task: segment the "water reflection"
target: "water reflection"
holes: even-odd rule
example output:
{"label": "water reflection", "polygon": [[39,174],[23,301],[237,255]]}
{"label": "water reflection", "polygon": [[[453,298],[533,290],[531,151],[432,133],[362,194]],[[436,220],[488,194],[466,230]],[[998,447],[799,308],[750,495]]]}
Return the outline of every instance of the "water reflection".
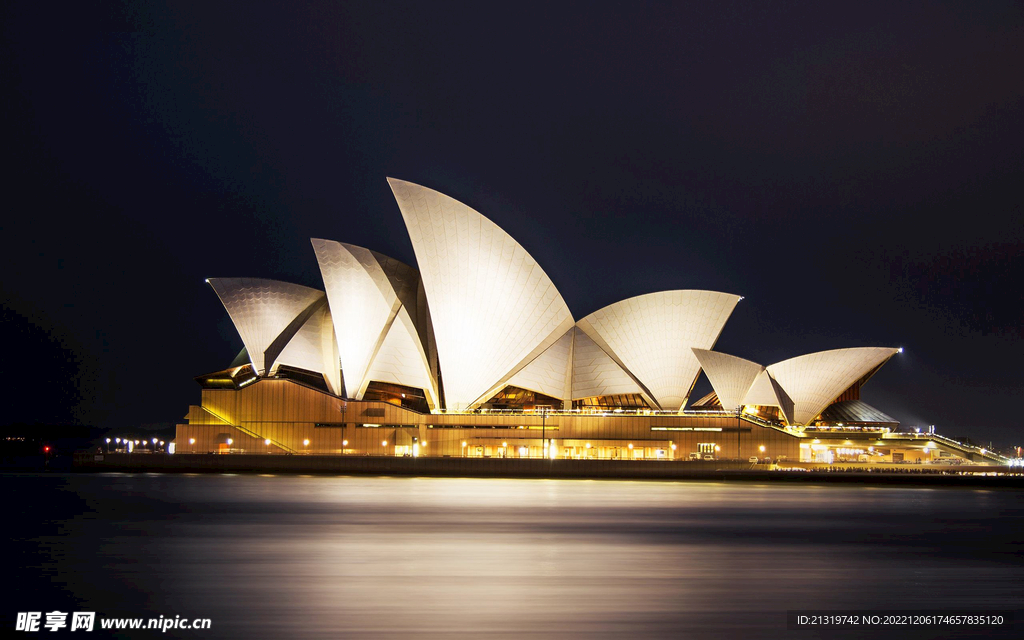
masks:
{"label": "water reflection", "polygon": [[[64,607],[112,615],[211,617],[214,631],[202,637],[305,638],[386,638],[861,637],[864,633],[786,631],[785,612],[790,609],[1019,609],[1024,601],[1019,524],[1024,513],[1019,491],[700,483],[338,477],[110,474],[106,475],[5,476],[2,487],[15,515],[7,581],[21,586],[8,613]],[[933,629],[898,637],[955,637]],[[178,631],[169,637],[199,637],[195,632]]]}

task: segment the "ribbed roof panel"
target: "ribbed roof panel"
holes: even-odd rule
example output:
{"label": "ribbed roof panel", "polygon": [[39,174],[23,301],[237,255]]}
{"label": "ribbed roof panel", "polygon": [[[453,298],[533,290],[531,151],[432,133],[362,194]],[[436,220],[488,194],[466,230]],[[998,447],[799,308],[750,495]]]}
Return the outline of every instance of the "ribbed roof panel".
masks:
{"label": "ribbed roof panel", "polygon": [[430,308],[442,374],[447,409],[464,409],[488,399],[482,396],[528,364],[530,359],[562,337],[573,324],[572,316],[557,289],[536,261],[511,237],[491,221],[468,206],[433,190],[409,182],[388,178],[410,234]]}

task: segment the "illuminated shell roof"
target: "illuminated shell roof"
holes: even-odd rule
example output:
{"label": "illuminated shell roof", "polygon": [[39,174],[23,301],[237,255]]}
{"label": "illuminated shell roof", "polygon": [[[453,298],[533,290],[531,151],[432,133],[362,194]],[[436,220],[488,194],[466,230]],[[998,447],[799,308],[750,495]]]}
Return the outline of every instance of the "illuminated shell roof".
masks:
{"label": "illuminated shell roof", "polygon": [[705,349],[693,348],[693,352],[712,385],[723,408],[729,410],[736,410],[743,404],[744,399],[754,381],[765,368],[760,364],[734,356]]}
{"label": "illuminated shell roof", "polygon": [[374,376],[384,376],[383,381],[424,388],[431,404],[436,394],[428,360],[413,318],[418,317],[416,297],[418,278],[415,269],[396,260],[364,248],[329,240],[313,239],[312,243],[325,285],[336,333],[346,395],[360,400]]}
{"label": "illuminated shell roof", "polygon": [[634,379],[582,330],[576,327],[574,331],[572,395],[573,399],[622,394],[635,394],[646,395],[646,393]]}
{"label": "illuminated shell roof", "polygon": [[228,313],[245,346],[255,370],[262,374],[273,364],[274,358],[308,318],[324,301],[324,292],[300,285],[273,280],[249,278],[209,278],[208,282],[218,296]]}
{"label": "illuminated shell roof", "polygon": [[890,348],[841,349],[804,355],[765,367],[757,363],[710,351],[740,298],[731,294],[697,290],[667,291],[634,297],[607,306],[576,322],[555,286],[529,253],[486,217],[450,197],[412,183],[388,179],[410,234],[421,272],[366,248],[315,238],[312,242],[327,292],[273,280],[242,278],[208,279],[234,323],[255,370],[262,376],[282,365],[323,373],[332,392],[361,400],[371,380],[423,388],[430,408],[439,407],[438,376],[443,369],[445,404],[450,411],[476,407],[509,384],[565,400],[638,393],[652,407],[681,411],[703,367],[724,409],[748,405],[777,405],[791,424],[807,424],[854,383],[865,380],[898,350]]}
{"label": "illuminated shell roof", "polygon": [[571,408],[572,354],[573,350],[573,330],[570,330],[546,350],[509,379],[507,384],[545,394],[554,398],[559,398],[569,403],[567,408]]}
{"label": "illuminated shell roof", "polygon": [[272,366],[272,374],[282,364],[320,373],[324,376],[330,391],[336,395],[342,395],[338,349],[330,311],[327,305],[323,305],[309,317],[284,348]]}
{"label": "illuminated shell roof", "polygon": [[782,387],[773,379],[768,370],[762,370],[753,383],[743,399],[742,404],[750,406],[776,406],[782,411],[783,416],[788,423],[792,423],[794,412],[794,404],[792,400]]}
{"label": "illuminated shell roof", "polygon": [[681,410],[700,371],[700,365],[691,348],[711,349],[740,298],[733,294],[696,290],[680,290],[654,293],[635,297],[612,304],[585,317],[576,324],[644,387],[662,409]]}
{"label": "illuminated shell roof", "polygon": [[435,386],[426,357],[408,310],[403,306],[399,311],[368,371],[358,397],[362,397],[365,392],[366,386],[370,381],[388,382],[423,389],[429,408],[435,408],[437,402]]}
{"label": "illuminated shell roof", "polygon": [[803,355],[769,366],[767,370],[794,402],[793,415],[788,417],[795,424],[806,425],[816,418],[828,405],[854,383],[871,373],[899,351],[895,348],[864,347],[832,350]]}
{"label": "illuminated shell roof", "polygon": [[526,250],[495,224],[468,206],[433,190],[409,182],[388,178],[408,229],[429,303],[443,379],[447,409],[465,409],[485,401],[516,373],[565,334],[574,325],[571,313],[551,280]]}

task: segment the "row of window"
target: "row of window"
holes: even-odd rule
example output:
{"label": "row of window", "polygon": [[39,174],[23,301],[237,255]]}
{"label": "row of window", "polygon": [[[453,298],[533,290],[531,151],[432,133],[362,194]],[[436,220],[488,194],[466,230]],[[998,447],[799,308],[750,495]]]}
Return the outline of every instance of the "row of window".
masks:
{"label": "row of window", "polygon": [[[427,425],[427,429],[503,429],[536,430],[558,431],[559,427],[555,425],[474,425],[461,424],[438,424],[434,425]],[[650,431],[697,432],[723,432],[723,427],[656,427],[650,427]],[[418,429],[419,425],[378,424],[373,423],[353,423],[354,428]],[[346,428],[346,423],[315,423],[315,428]],[[749,431],[749,428],[740,430]],[[733,431],[736,429],[727,429]]]}
{"label": "row of window", "polygon": [[502,429],[539,430],[556,431],[560,428],[557,426],[531,425],[455,425],[440,424],[436,425],[428,425],[429,429]]}

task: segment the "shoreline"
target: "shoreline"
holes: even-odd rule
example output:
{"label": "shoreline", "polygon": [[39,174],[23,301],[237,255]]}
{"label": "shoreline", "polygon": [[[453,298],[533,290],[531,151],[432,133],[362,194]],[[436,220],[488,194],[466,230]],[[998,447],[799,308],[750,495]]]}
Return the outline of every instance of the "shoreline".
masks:
{"label": "shoreline", "polygon": [[[507,459],[358,456],[273,456],[258,454],[211,455],[207,454],[105,454],[79,453],[74,456],[72,472],[245,473],[451,477],[573,479],[740,481],[745,482],[780,482],[809,484],[838,483],[842,484],[989,487],[1024,488],[1024,473],[1018,471],[1008,472],[1004,467],[910,468],[896,472],[885,470],[853,470],[833,467],[830,471],[788,471],[737,461],[668,461]],[[1004,475],[982,475],[999,472]]]}

